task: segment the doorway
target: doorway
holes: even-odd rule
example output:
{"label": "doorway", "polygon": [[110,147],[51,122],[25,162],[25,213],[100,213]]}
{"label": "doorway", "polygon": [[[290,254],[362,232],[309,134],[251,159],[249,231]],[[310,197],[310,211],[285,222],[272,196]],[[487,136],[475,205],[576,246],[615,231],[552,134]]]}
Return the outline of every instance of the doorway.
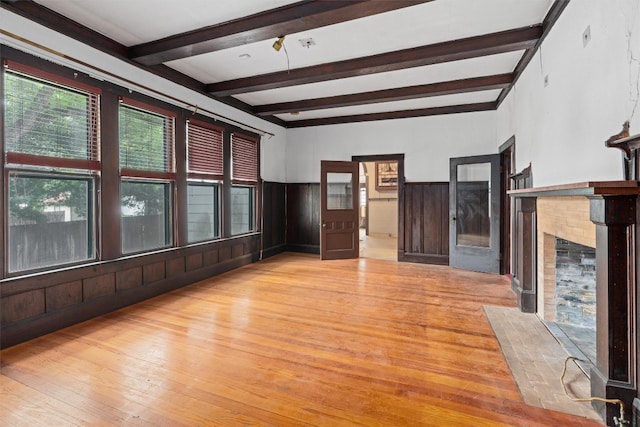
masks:
{"label": "doorway", "polygon": [[398,160],[388,161],[368,161],[359,163],[359,222],[360,226],[359,237],[360,257],[387,260],[397,261],[398,235]]}
{"label": "doorway", "polygon": [[360,177],[359,191],[360,209],[360,257],[367,258],[381,259],[397,261],[399,253],[404,253],[404,246],[403,233],[398,230],[403,230],[403,218],[400,214],[401,210],[404,186],[404,154],[389,154],[383,155],[352,156],[352,161],[359,163]]}
{"label": "doorway", "polygon": [[[320,206],[320,259],[343,259],[360,257],[360,199],[363,203],[366,220],[362,221],[364,231],[362,236],[365,253],[363,257],[386,259],[397,261],[400,254],[404,254],[404,216],[400,214],[404,203],[404,153],[384,155],[352,156],[351,161],[321,161]],[[367,205],[367,174],[372,188],[378,185],[379,191],[396,197],[390,211],[383,215],[383,221],[395,220],[391,229],[387,232],[384,255],[372,250],[380,241],[372,240],[371,230],[372,220],[371,204]],[[359,179],[359,166],[366,161],[373,163],[365,177],[365,190],[361,190]],[[381,199],[390,199],[393,197],[381,197]],[[339,199],[346,203],[336,203]],[[395,237],[390,242],[389,237]],[[352,195],[347,197],[347,193]]]}

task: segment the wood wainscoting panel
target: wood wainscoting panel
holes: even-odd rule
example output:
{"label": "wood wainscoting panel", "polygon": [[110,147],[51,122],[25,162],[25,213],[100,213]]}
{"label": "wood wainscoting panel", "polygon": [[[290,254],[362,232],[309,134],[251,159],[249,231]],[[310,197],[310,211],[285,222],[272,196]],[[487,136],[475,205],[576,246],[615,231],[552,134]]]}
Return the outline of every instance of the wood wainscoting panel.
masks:
{"label": "wood wainscoting panel", "polygon": [[256,233],[235,238],[181,248],[176,248],[143,255],[125,257],[121,259],[57,270],[0,281],[0,347],[5,348],[138,302],[209,277],[237,268],[257,260],[260,235]]}
{"label": "wood wainscoting panel", "polygon": [[81,303],[83,298],[82,287],[82,281],[78,279],[77,281],[69,282],[54,286],[45,289],[46,307],[46,311],[49,312],[54,311],[69,306]]}
{"label": "wood wainscoting panel", "polygon": [[117,292],[137,287],[142,286],[143,282],[143,270],[141,266],[137,266],[126,270],[116,272],[116,290]]}
{"label": "wood wainscoting panel", "polygon": [[286,237],[287,249],[293,251],[320,254],[320,183],[289,183],[287,186],[287,212]]}
{"label": "wood wainscoting panel", "polygon": [[287,184],[272,182],[264,182],[262,194],[263,200],[262,239],[262,246],[263,256],[266,257],[282,252],[285,248],[286,238],[286,195]]}
{"label": "wood wainscoting panel", "polygon": [[82,281],[83,285],[83,300],[85,301],[101,297],[115,294],[116,290],[116,286],[115,273],[109,273],[98,276],[87,278]]}
{"label": "wood wainscoting panel", "polygon": [[400,230],[404,236],[404,253],[399,254],[399,261],[405,261],[447,265],[449,261],[449,222],[448,218],[449,200],[449,184],[445,182],[429,182],[425,183],[405,183],[404,190],[404,204],[401,208],[404,219],[404,230]]}
{"label": "wood wainscoting panel", "polygon": [[515,307],[515,300],[506,277],[455,270],[447,267],[362,259],[323,262],[311,254],[281,254],[48,335],[1,351],[0,425],[187,425],[368,426],[601,426],[599,422],[527,405],[523,400],[484,311],[483,304]]}
{"label": "wood wainscoting panel", "polygon": [[44,289],[39,289],[5,297],[0,300],[0,324],[7,324],[21,321],[30,317],[39,315],[46,312],[45,301],[45,293]]}

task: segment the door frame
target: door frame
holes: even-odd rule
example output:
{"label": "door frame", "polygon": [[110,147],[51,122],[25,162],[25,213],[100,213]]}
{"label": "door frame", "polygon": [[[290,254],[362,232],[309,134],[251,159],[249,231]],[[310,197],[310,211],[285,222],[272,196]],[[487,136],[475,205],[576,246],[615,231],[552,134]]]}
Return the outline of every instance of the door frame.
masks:
{"label": "door frame", "polygon": [[500,231],[500,274],[507,275],[512,274],[513,270],[511,246],[511,232],[513,220],[511,206],[511,199],[507,192],[513,188],[513,183],[512,176],[515,171],[515,134],[499,147],[498,151],[501,157],[500,160],[501,204]]}
{"label": "door frame", "polygon": [[396,161],[398,166],[398,180],[397,185],[398,207],[398,223],[397,246],[397,260],[400,260],[404,252],[404,217],[403,213],[404,201],[404,186],[405,182],[404,169],[404,154],[381,154],[379,155],[356,155],[352,156],[351,160],[357,162],[361,162]]}

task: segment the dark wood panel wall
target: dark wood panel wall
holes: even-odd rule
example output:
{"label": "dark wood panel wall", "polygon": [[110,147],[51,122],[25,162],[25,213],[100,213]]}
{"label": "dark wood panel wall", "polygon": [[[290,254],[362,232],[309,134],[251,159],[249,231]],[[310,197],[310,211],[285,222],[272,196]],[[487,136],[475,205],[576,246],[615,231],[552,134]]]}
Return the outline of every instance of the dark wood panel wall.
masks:
{"label": "dark wood panel wall", "polygon": [[268,182],[264,182],[262,190],[262,199],[263,213],[262,218],[263,222],[262,227],[262,257],[265,258],[281,252],[286,249],[286,197],[287,185],[283,183]]}
{"label": "dark wood panel wall", "polygon": [[253,234],[241,237],[183,248],[175,248],[144,255],[91,264],[69,269],[3,280],[0,286],[0,346],[4,348],[106,313],[258,260],[260,235]]}
{"label": "dark wood panel wall", "polygon": [[287,204],[286,244],[287,250],[299,252],[320,254],[320,183],[289,183],[287,186]]}
{"label": "dark wood panel wall", "polygon": [[449,261],[449,222],[448,218],[449,202],[449,184],[445,182],[429,182],[425,183],[405,183],[404,190],[404,203],[400,210],[403,217],[404,230],[399,230],[404,238],[404,247],[399,247],[398,260],[405,261],[447,265]]}
{"label": "dark wood panel wall", "polygon": [[[448,211],[449,205],[448,182],[433,182],[431,183],[404,183],[404,197],[399,198],[401,221],[400,220],[398,261],[403,261],[448,265],[449,245],[449,230]],[[316,183],[291,183],[286,186],[287,207],[286,242],[286,250],[319,254],[320,212],[320,186]]]}

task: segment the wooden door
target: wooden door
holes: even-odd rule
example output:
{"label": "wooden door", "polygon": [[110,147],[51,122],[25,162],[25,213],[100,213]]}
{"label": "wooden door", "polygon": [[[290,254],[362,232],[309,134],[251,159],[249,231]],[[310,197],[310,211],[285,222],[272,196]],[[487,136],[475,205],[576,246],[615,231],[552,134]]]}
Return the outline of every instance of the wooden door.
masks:
{"label": "wooden door", "polygon": [[450,265],[454,267],[481,272],[500,273],[500,154],[492,155],[478,156],[450,159]]}
{"label": "wooden door", "polygon": [[321,260],[359,258],[359,222],[358,209],[359,203],[358,196],[358,162],[326,161],[321,161],[321,213],[320,244]]}

